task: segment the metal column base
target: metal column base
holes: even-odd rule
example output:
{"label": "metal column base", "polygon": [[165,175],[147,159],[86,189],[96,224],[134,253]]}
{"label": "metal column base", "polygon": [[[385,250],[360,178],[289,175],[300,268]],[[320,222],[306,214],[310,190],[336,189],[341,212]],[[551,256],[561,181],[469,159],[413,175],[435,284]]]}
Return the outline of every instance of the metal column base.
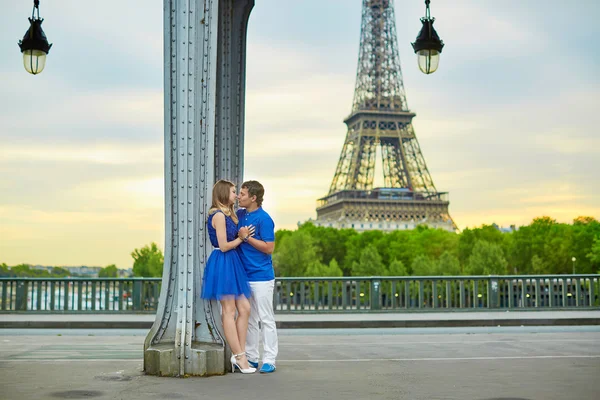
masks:
{"label": "metal column base", "polygon": [[[225,375],[225,360],[226,352],[223,346],[216,344],[198,343],[194,342],[191,346],[191,360],[187,360],[191,365],[191,369],[186,371],[186,375],[197,376]],[[144,363],[145,373],[150,375],[167,376],[173,377],[178,376],[179,364],[175,343],[161,343],[149,347],[144,353]]]}

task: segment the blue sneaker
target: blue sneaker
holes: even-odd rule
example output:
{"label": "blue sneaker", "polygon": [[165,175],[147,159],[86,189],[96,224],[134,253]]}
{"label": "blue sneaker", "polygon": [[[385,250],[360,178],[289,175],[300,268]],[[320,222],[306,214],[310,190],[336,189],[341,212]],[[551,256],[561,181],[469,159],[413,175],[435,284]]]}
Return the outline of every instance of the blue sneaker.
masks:
{"label": "blue sneaker", "polygon": [[266,363],[264,364],[263,364],[259,372],[262,373],[271,373],[275,371],[276,369],[275,365],[274,364]]}
{"label": "blue sneaker", "polygon": [[258,368],[258,364],[260,363],[256,362],[255,362],[248,360],[249,366],[254,368]]}

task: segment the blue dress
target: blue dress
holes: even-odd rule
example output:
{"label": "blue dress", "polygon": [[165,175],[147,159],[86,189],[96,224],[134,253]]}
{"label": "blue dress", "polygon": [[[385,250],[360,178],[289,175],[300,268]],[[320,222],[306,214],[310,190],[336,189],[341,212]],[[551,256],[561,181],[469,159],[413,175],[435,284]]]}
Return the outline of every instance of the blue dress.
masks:
{"label": "blue dress", "polygon": [[[209,256],[204,272],[202,287],[201,297],[205,299],[212,299],[221,300],[228,297],[237,298],[244,296],[250,299],[251,291],[247,275],[238,253],[235,249],[224,252],[219,250],[216,230],[212,225],[212,220],[216,212],[209,216],[207,223],[207,227],[211,243],[215,248]],[[237,236],[238,229],[234,221],[229,216],[225,216],[227,240],[228,242],[234,240]]]}

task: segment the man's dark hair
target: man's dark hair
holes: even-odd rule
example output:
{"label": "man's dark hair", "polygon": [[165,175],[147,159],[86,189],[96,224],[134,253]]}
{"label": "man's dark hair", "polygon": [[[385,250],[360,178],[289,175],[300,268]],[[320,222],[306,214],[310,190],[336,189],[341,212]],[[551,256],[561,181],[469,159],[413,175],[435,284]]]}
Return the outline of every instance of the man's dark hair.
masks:
{"label": "man's dark hair", "polygon": [[247,189],[250,197],[256,196],[256,202],[258,207],[261,207],[263,201],[264,193],[264,187],[257,181],[251,180],[243,183],[241,187]]}

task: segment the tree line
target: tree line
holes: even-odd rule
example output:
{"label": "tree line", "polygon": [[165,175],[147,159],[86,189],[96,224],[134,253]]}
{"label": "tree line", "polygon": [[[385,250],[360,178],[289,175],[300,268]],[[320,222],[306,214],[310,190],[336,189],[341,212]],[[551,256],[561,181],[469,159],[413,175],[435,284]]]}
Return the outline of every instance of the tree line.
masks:
{"label": "tree line", "polygon": [[[53,267],[49,269],[41,269],[33,268],[28,264],[20,264],[10,267],[5,263],[0,263],[0,277],[24,277],[47,278],[79,277],[79,275],[73,273],[67,269],[60,267]],[[99,272],[99,277],[118,277],[118,269],[114,263],[103,268]]]}
{"label": "tree line", "polygon": [[578,217],[571,224],[560,223],[549,217],[540,217],[533,220],[530,224],[510,232],[501,232],[496,225],[486,225],[476,228],[467,228],[458,234],[422,225],[413,230],[385,232],[379,231],[368,231],[359,233],[351,229],[338,229],[316,226],[310,223],[301,224],[296,231],[282,230],[276,231],[276,244],[274,254],[274,264],[277,276],[290,277],[315,276],[402,276],[518,274],[568,274],[573,272],[583,274],[600,273],[600,222],[592,217]]}
{"label": "tree line", "polygon": [[[339,229],[316,226],[309,222],[300,225],[297,230],[277,230],[273,260],[276,276],[287,277],[394,276],[470,275],[553,274],[589,274],[600,273],[600,222],[592,217],[578,217],[571,224],[560,223],[549,217],[534,218],[530,224],[509,232],[503,232],[494,225],[486,225],[476,228],[468,228],[459,233],[455,233],[420,225],[416,229],[390,232],[376,231],[367,231],[360,233],[352,229]],[[162,277],[164,254],[155,242],[132,251],[134,277]],[[10,268],[4,262],[0,267],[0,276],[63,277],[69,276],[69,271],[57,266],[50,271],[32,269],[26,263]],[[99,277],[117,277],[118,268],[112,264],[100,270]]]}

